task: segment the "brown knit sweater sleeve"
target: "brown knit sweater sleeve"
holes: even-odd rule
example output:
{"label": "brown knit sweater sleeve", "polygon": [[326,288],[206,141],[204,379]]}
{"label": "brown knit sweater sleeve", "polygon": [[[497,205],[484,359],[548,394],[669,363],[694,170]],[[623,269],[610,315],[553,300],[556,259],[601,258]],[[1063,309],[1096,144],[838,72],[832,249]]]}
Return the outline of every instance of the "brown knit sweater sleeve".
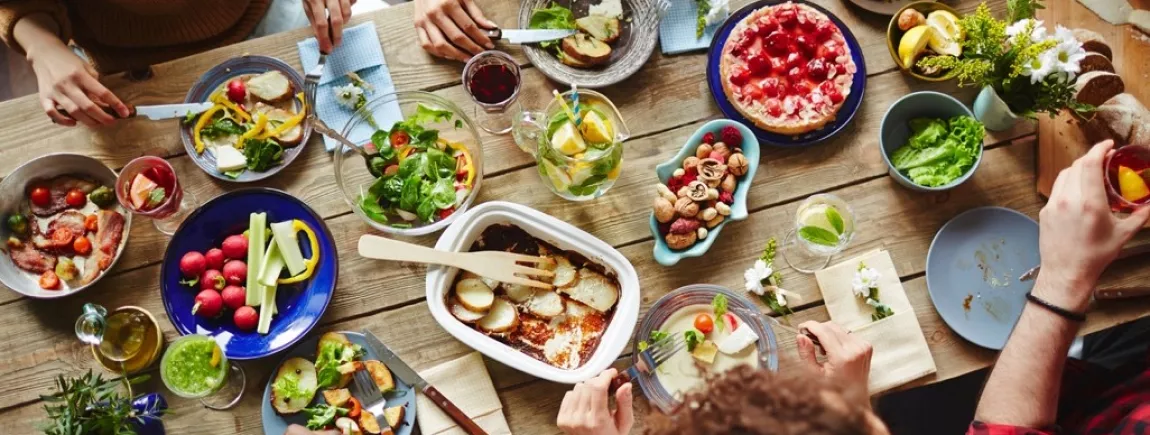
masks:
{"label": "brown knit sweater sleeve", "polygon": [[26,16],[38,13],[48,14],[58,25],[61,38],[66,44],[71,38],[71,28],[66,8],[62,0],[13,0],[0,2],[0,37],[6,45],[24,55],[25,50],[16,40],[14,36],[14,27],[19,20]]}

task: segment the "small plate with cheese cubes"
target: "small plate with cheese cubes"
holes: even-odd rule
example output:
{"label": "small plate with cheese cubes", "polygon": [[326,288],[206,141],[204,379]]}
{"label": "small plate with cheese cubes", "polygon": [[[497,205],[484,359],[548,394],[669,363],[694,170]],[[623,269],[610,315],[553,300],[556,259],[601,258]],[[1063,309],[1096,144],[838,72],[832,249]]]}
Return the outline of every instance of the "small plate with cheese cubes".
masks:
{"label": "small plate with cheese cubes", "polygon": [[199,334],[213,336],[229,360],[251,360],[281,352],[300,340],[318,323],[330,301],[337,281],[338,261],[333,237],[321,217],[300,200],[284,192],[268,188],[246,188],[223,194],[209,201],[186,218],[170,240],[161,265],[160,290],[165,309],[174,328],[182,335]]}
{"label": "small plate with cheese cubes", "polygon": [[303,93],[303,79],[298,72],[280,60],[265,56],[241,56],[226,61],[207,71],[190,89],[185,99],[186,103],[212,102],[214,106],[199,114],[190,114],[180,123],[180,135],[188,154],[208,174],[225,181],[250,182],[266,178],[278,172],[292,162],[302,151],[311,133],[311,126],[307,116],[308,110]]}
{"label": "small plate with cheese cubes", "polygon": [[637,379],[638,385],[650,402],[666,413],[673,411],[681,402],[687,393],[705,388],[705,379],[743,365],[778,371],[778,346],[774,332],[763,320],[761,311],[753,302],[723,287],[705,284],[694,284],[677,289],[656,301],[638,328],[632,358],[636,364],[638,356],[651,343],[672,335],[681,335],[687,346],[664,362],[651,374],[640,374]]}

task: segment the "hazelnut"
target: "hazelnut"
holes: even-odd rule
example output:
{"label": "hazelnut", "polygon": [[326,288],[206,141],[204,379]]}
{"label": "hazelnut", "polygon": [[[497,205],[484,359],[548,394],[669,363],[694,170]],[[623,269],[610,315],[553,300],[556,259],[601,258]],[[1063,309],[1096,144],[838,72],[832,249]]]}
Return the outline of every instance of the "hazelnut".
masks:
{"label": "hazelnut", "polygon": [[728,171],[736,176],[741,176],[746,174],[749,168],[749,162],[743,153],[733,153],[727,160]]}
{"label": "hazelnut", "polygon": [[700,212],[700,218],[705,221],[709,221],[715,218],[718,214],[717,209],[712,207],[708,207]]}
{"label": "hazelnut", "polygon": [[676,193],[676,198],[681,198],[688,197],[688,193],[690,192],[690,188],[687,186],[682,186]]}
{"label": "hazelnut", "polygon": [[713,149],[711,145],[704,143],[697,147],[695,156],[699,159],[707,158]]}
{"label": "hazelnut", "polygon": [[735,177],[733,174],[728,173],[722,180],[720,184],[720,188],[725,192],[734,192],[736,188],[737,184]]}
{"label": "hazelnut", "polygon": [[730,216],[731,212],[730,206],[725,203],[719,202],[715,204],[715,208],[720,215],[725,216]]}
{"label": "hazelnut", "polygon": [[706,221],[706,228],[710,229],[713,228],[721,223],[725,220],[725,216],[719,215],[711,219]]}
{"label": "hazelnut", "polygon": [[708,229],[704,227],[701,227],[697,229],[697,235],[698,239],[705,239],[709,233]]}
{"label": "hazelnut", "polygon": [[657,194],[661,197],[672,203],[678,198],[675,193],[670,190],[666,185],[662,184],[657,184],[656,187]]}
{"label": "hazelnut", "polygon": [[686,249],[693,245],[697,240],[697,232],[691,232],[687,234],[668,234],[664,236],[666,242],[669,248],[676,250]]}
{"label": "hazelnut", "polygon": [[685,196],[695,201],[704,201],[708,199],[708,187],[703,182],[696,180],[684,187],[687,191]]}
{"label": "hazelnut", "polygon": [[671,221],[675,216],[675,208],[667,199],[660,196],[655,199],[653,207],[654,215],[657,221],[661,223],[666,223]]}
{"label": "hazelnut", "polygon": [[722,156],[724,160],[731,155],[731,151],[725,143],[721,142],[716,142],[712,147],[712,154],[717,153]]}
{"label": "hazelnut", "polygon": [[698,167],[701,158],[694,156],[690,156],[683,160],[683,169],[688,170],[694,169]]}
{"label": "hazelnut", "polygon": [[720,180],[727,170],[727,166],[718,160],[710,158],[701,159],[698,168],[699,178],[706,181],[715,180]]}
{"label": "hazelnut", "polygon": [[677,168],[673,171],[672,176],[677,178],[685,175],[685,170],[681,168]]}
{"label": "hazelnut", "polygon": [[674,211],[684,217],[695,217],[699,211],[699,205],[689,198],[679,198],[674,204]]}
{"label": "hazelnut", "polygon": [[903,31],[907,31],[914,27],[925,23],[925,16],[920,12],[914,9],[908,9],[898,16],[898,27]]}
{"label": "hazelnut", "polygon": [[719,197],[719,192],[717,189],[713,188],[709,188],[707,191],[707,199],[710,200],[717,200]]}
{"label": "hazelnut", "polygon": [[718,188],[721,182],[721,179],[714,179],[712,180],[706,180],[705,184],[710,188]]}

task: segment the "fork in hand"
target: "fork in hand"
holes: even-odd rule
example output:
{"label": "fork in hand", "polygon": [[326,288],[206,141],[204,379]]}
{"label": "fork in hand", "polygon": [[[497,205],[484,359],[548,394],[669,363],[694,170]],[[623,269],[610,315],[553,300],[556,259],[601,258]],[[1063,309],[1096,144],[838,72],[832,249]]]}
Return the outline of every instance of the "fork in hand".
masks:
{"label": "fork in hand", "polygon": [[609,389],[612,393],[625,383],[629,382],[638,377],[640,373],[649,375],[660,365],[668,360],[674,355],[686,347],[686,342],[681,334],[672,334],[653,343],[646,349],[640,352],[637,363],[619,374],[612,380]]}

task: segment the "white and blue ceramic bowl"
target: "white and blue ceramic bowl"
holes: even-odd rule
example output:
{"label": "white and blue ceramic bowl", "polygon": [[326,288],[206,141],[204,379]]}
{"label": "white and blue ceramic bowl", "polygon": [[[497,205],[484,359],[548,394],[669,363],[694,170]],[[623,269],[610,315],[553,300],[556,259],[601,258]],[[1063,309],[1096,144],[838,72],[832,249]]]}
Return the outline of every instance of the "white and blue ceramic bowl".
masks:
{"label": "white and blue ceramic bowl", "polygon": [[649,220],[651,231],[655,239],[653,254],[657,262],[665,267],[677,264],[682,258],[703,256],[719,236],[723,227],[730,222],[744,220],[748,215],[746,199],[754,178],[760,158],[760,148],[756,138],[749,128],[738,122],[725,119],[709,121],[696,131],[673,158],[657,166],[656,171],[660,183],[666,184],[671,177],[674,170],[680,168],[684,159],[694,155],[697,147],[706,133],[712,133],[718,138],[723,127],[732,126],[741,133],[743,140],[742,144],[726,144],[730,147],[739,147],[747,159],[748,167],[746,174],[738,181],[734,196],[734,202],[730,205],[731,213],[724,221],[714,228],[710,229],[707,237],[698,241],[689,248],[682,250],[674,250],[669,247],[659,232],[658,223],[652,210]]}
{"label": "white and blue ceramic bowl", "polygon": [[977,169],[982,159],[983,149],[980,143],[978,154],[972,167],[964,174],[947,185],[934,187],[921,186],[915,183],[895,168],[890,157],[897,149],[907,144],[911,133],[908,122],[912,119],[925,117],[947,119],[957,116],[974,116],[970,109],[964,104],[950,95],[932,91],[923,91],[907,94],[892,104],[885,114],[881,122],[879,143],[884,161],[887,165],[890,176],[899,184],[911,190],[921,192],[937,192],[949,190],[967,181]]}

